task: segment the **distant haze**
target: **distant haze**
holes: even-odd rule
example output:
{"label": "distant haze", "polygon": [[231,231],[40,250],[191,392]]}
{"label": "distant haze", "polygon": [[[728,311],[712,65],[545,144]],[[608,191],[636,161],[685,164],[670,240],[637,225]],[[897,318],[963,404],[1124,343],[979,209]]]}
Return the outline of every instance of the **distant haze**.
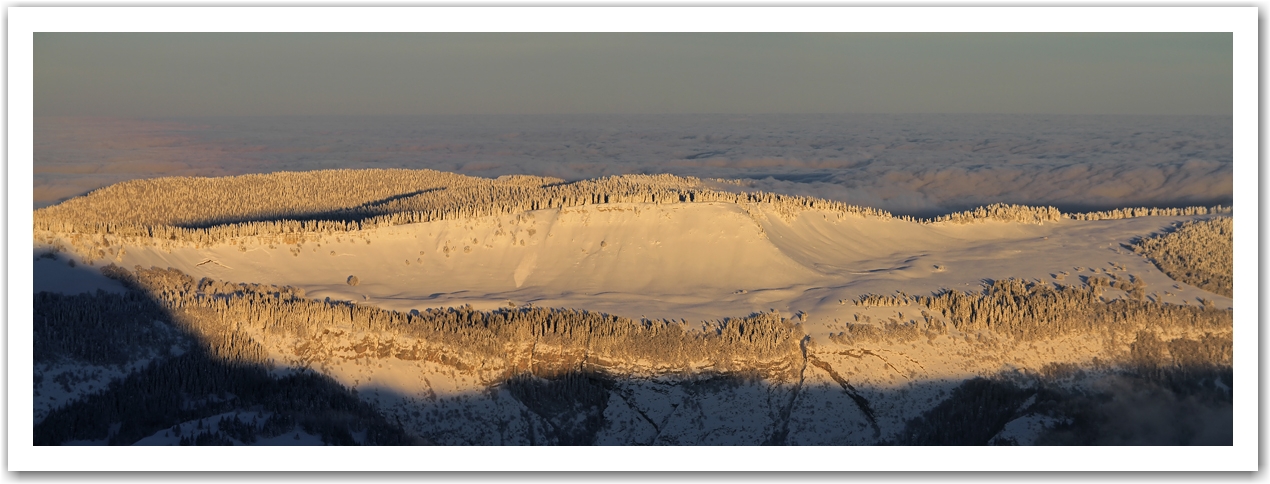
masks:
{"label": "distant haze", "polygon": [[1232,111],[1232,35],[1228,33],[937,33],[543,34],[457,33],[374,34],[35,33],[34,42],[35,116],[185,117],[189,116],[692,113],[1036,113],[1061,114],[1231,115]]}
{"label": "distant haze", "polygon": [[575,179],[630,173],[669,173],[686,176],[748,179],[745,189],[816,196],[913,215],[930,216],[997,202],[1055,205],[1065,210],[1098,210],[1123,207],[1231,204],[1233,182],[1232,123],[1229,116],[1124,116],[849,114],[673,115],[565,115],[210,117],[133,120],[114,118],[37,118],[35,124],[34,194],[37,207],[123,180],[169,175],[213,176],[338,168],[427,168],[485,177],[526,174]]}

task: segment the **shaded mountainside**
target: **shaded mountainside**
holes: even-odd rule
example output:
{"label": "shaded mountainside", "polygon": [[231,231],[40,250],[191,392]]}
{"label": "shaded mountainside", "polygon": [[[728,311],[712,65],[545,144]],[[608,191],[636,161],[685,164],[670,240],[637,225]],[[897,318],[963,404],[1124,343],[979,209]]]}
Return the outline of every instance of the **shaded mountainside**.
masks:
{"label": "shaded mountainside", "polygon": [[424,443],[387,420],[353,392],[324,376],[307,371],[279,377],[270,374],[264,367],[211,358],[203,350],[153,362],[143,369],[111,383],[105,390],[52,411],[35,429],[34,445],[56,445],[78,440],[113,445],[129,445],[149,436],[170,431],[181,437],[176,429],[181,423],[231,413],[256,413],[266,416],[249,427],[239,421],[232,431],[228,422],[221,424],[221,432],[189,435],[182,445],[240,445],[302,431],[319,437],[323,443],[331,445],[403,445]]}

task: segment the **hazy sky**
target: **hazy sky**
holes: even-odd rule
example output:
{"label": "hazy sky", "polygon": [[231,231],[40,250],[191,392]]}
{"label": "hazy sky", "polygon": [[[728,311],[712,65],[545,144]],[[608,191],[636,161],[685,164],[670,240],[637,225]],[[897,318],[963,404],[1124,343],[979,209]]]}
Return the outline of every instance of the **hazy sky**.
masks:
{"label": "hazy sky", "polygon": [[1232,114],[1232,37],[1230,33],[918,34],[899,33],[823,34],[513,34],[461,33],[395,34],[202,34],[36,33],[34,40],[35,115],[119,116],[626,113],[1044,113],[1067,114]]}

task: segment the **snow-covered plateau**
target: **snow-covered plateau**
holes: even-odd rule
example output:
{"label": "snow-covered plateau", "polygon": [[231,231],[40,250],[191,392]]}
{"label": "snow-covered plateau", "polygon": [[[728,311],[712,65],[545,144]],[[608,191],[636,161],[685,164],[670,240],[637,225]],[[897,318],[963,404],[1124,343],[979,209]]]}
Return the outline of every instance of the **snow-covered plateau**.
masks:
{"label": "snow-covered plateau", "polygon": [[36,444],[180,444],[705,445],[1230,444],[1232,434],[1229,206],[1066,213],[1053,208],[999,205],[924,220],[827,199],[730,189],[688,176],[622,176],[575,182],[539,177],[478,178],[426,170],[341,170],[216,178],[164,178],[121,183],[35,212]]}

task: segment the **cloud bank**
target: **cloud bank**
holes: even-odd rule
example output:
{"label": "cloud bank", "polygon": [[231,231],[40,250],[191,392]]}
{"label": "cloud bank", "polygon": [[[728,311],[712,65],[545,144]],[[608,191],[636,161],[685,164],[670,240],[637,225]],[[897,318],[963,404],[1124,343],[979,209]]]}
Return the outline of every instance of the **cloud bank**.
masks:
{"label": "cloud bank", "polygon": [[911,115],[537,115],[497,116],[188,118],[156,120],[92,118],[36,118],[34,199],[38,208],[121,180],[170,175],[210,176],[335,168],[426,168],[490,177],[511,174],[553,176],[571,180],[616,174],[659,173],[741,180],[739,184],[719,184],[719,188],[806,194],[923,217],[997,202],[1052,205],[1067,210],[1230,203],[1233,189],[1232,124],[1229,117],[1183,116]]}

